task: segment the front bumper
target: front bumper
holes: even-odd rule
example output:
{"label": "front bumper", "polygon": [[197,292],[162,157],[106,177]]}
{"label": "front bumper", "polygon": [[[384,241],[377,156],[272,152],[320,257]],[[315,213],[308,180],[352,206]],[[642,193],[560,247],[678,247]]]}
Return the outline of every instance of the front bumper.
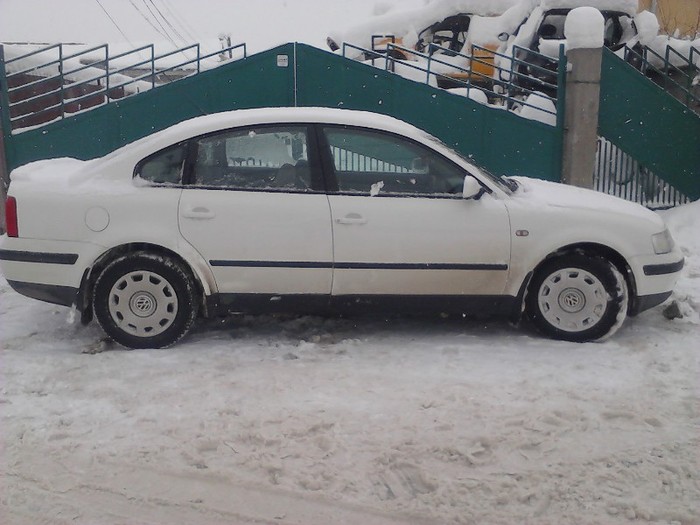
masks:
{"label": "front bumper", "polygon": [[640,258],[634,258],[631,262],[636,269],[635,273],[637,293],[630,306],[630,315],[636,315],[660,304],[669,298],[684,266],[685,260],[678,252],[662,256],[655,256]]}

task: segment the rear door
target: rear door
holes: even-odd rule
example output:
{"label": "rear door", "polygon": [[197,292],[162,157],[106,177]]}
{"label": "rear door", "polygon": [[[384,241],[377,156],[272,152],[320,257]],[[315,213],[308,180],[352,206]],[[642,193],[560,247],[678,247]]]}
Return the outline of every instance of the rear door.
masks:
{"label": "rear door", "polygon": [[322,189],[322,179],[317,159],[309,142],[308,127],[303,125],[278,125],[240,128],[214,134],[195,140],[190,146],[190,155],[195,158],[190,167],[190,184],[183,190],[179,206],[179,222],[182,235],[211,265],[220,294],[259,294],[282,295],[293,294],[330,295],[332,275],[332,238],[328,200]]}

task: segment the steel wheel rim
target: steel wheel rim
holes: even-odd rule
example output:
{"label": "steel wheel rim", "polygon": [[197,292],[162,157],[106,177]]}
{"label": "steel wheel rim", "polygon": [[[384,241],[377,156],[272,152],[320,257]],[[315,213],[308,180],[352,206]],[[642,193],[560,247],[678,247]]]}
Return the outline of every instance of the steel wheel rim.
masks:
{"label": "steel wheel rim", "polygon": [[174,289],[167,279],[156,273],[143,270],[139,270],[125,274],[116,281],[110,290],[108,302],[108,307],[111,317],[119,328],[132,335],[139,337],[152,337],[160,334],[167,330],[174,322],[178,311],[178,300]]}
{"label": "steel wheel rim", "polygon": [[554,272],[545,279],[538,291],[538,303],[541,314],[548,323],[560,330],[572,333],[585,331],[597,325],[606,313],[608,302],[608,294],[602,282],[594,274],[578,268],[564,268]]}

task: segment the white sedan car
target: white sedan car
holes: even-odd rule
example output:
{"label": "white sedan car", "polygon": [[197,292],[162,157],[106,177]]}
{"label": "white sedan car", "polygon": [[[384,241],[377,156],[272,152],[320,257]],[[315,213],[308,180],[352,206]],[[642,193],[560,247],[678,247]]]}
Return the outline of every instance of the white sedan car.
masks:
{"label": "white sedan car", "polygon": [[229,112],[196,118],[135,142],[97,160],[54,159],[30,164],[13,171],[6,208],[8,230],[0,242],[0,262],[4,276],[15,290],[30,297],[76,308],[86,323],[94,316],[107,334],[117,342],[131,348],[165,347],[184,337],[197,318],[231,313],[353,311],[501,314],[518,320],[522,312],[546,335],[572,341],[597,340],[611,335],[627,317],[663,302],[670,294],[684,262],[661,218],[643,207],[595,192],[536,180],[498,178],[479,168],[428,134],[392,118],[371,113],[319,108],[278,108]]}

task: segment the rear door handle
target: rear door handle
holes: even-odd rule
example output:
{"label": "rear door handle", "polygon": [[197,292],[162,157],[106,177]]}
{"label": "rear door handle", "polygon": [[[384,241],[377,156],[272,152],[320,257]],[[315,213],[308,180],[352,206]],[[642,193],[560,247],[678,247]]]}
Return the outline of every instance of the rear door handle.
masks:
{"label": "rear door handle", "polygon": [[336,219],[336,223],[344,225],[362,225],[367,224],[368,220],[363,217],[359,214],[355,213],[350,213],[344,217]]}
{"label": "rear door handle", "polygon": [[210,220],[215,218],[216,214],[212,211],[205,207],[201,206],[195,206],[184,210],[182,214],[185,218],[197,220]]}

